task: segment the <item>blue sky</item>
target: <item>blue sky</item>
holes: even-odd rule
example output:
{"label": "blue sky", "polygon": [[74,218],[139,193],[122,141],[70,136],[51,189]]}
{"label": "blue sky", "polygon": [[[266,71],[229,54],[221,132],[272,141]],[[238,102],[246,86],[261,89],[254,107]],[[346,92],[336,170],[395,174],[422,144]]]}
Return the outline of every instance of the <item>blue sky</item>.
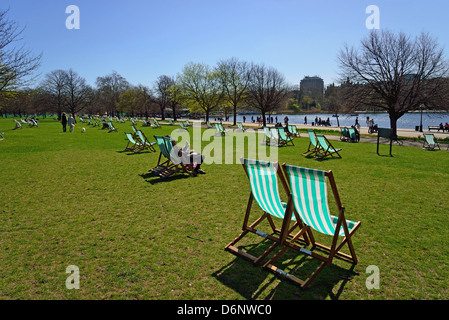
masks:
{"label": "blue sky", "polygon": [[[280,0],[229,0],[225,1],[203,0],[173,0],[169,1],[135,0],[126,1],[100,0],[67,1],[63,0],[1,0],[0,9],[9,9],[9,18],[26,27],[23,37],[24,45],[36,53],[43,53],[43,59],[39,72],[43,75],[53,70],[73,68],[93,86],[97,77],[116,71],[134,85],[141,84],[151,87],[158,76],[165,74],[171,76],[181,72],[185,64],[192,61],[214,66],[219,60],[234,57],[250,62],[263,63],[280,71],[291,85],[298,85],[302,77],[318,75],[323,78],[326,85],[338,81],[337,54],[344,44],[358,45],[361,39],[369,33],[365,23],[369,16],[365,9],[370,5],[376,5],[380,11],[380,28],[395,31],[403,31],[413,36],[425,31],[436,37],[449,57],[449,1],[445,0]],[[70,5],[77,5],[80,11],[80,30],[70,30],[66,28],[66,8]]]}

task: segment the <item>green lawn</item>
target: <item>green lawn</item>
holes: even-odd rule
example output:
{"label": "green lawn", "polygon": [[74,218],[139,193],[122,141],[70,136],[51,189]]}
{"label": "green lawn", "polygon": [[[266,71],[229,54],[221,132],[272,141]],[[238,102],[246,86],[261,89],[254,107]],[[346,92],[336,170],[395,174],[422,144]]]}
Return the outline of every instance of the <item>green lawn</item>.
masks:
{"label": "green lawn", "polygon": [[[295,140],[295,146],[278,148],[279,162],[333,171],[347,218],[363,222],[353,239],[359,262],[355,267],[337,259],[316,278],[311,287],[305,290],[224,250],[225,246],[240,233],[250,189],[241,164],[209,164],[202,167],[208,174],[192,177],[181,173],[164,181],[147,172],[157,161],[159,153],[132,153],[123,151],[127,143],[124,132],[132,132],[130,122],[114,123],[119,133],[112,133],[80,123],[73,133],[63,133],[60,123],[50,118],[41,120],[39,127],[14,130],[14,121],[0,118],[0,132],[5,132],[4,140],[0,142],[0,175],[1,187],[0,216],[0,299],[247,299],[449,299],[449,228],[449,154],[446,150],[428,151],[418,148],[393,146],[393,157],[376,155],[376,144],[333,142],[334,146],[343,148],[342,158],[319,161],[300,155],[307,149],[308,139],[305,134]],[[304,276],[318,264],[304,256],[289,253],[280,261],[285,269]],[[80,272],[80,290],[66,289],[66,267],[76,265]],[[365,270],[373,264],[380,269],[380,288],[369,290],[365,283],[369,275]],[[165,125],[159,129],[139,126],[152,141],[154,134],[170,134],[176,127]],[[268,247],[268,243],[249,237],[244,249],[256,252]],[[260,211],[255,204],[252,211],[257,215]],[[327,238],[318,237],[321,241],[329,243]],[[81,127],[86,127],[87,131],[81,134]]]}

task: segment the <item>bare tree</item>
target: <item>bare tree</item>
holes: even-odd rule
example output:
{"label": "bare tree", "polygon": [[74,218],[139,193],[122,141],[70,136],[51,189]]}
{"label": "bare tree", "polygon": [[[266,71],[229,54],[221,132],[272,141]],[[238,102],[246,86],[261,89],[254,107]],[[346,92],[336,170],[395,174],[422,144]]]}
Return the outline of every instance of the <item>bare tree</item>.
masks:
{"label": "bare tree", "polygon": [[93,98],[93,89],[87,84],[85,79],[80,76],[74,71],[70,68],[67,72],[67,80],[65,88],[66,93],[67,97],[67,103],[70,113],[74,115],[83,110],[89,103]]}
{"label": "bare tree", "polygon": [[251,79],[251,71],[250,64],[244,61],[240,61],[236,58],[230,58],[232,59],[218,61],[217,70],[226,98],[233,109],[233,113],[234,117],[233,124],[236,125],[237,109],[245,100],[249,83]]}
{"label": "bare tree", "polygon": [[115,71],[112,72],[112,73],[103,77],[97,77],[96,82],[98,93],[97,101],[103,106],[110,115],[115,115],[116,109],[116,105],[119,100],[119,96],[125,91],[130,88],[130,86],[127,80]]}
{"label": "bare tree", "polygon": [[25,86],[35,79],[33,75],[40,65],[42,54],[34,56],[30,50],[23,47],[13,46],[22,40],[20,37],[24,29],[20,29],[17,23],[8,19],[7,16],[8,10],[4,11],[0,11],[0,97],[5,96],[7,91],[19,90],[18,88]]}
{"label": "bare tree", "polygon": [[248,104],[260,110],[263,118],[263,125],[266,126],[266,114],[278,109],[285,104],[288,91],[288,87],[284,77],[279,71],[271,67],[267,67],[261,64],[251,66],[251,79],[248,86]]}
{"label": "bare tree", "polygon": [[63,111],[67,103],[67,96],[65,95],[66,91],[65,91],[68,79],[67,71],[61,70],[54,70],[47,74],[46,75],[44,80],[40,83],[39,87],[41,92],[47,94],[49,99],[47,99],[52,109],[56,111],[58,115],[59,120]]}
{"label": "bare tree", "polygon": [[170,94],[169,89],[173,84],[174,86],[174,80],[173,78],[166,75],[163,75],[159,76],[155,83],[156,101],[160,108],[160,112],[162,117],[162,120],[165,120],[165,116],[164,112],[166,108],[170,105]]}
{"label": "bare tree", "polygon": [[361,46],[359,50],[346,46],[341,50],[338,58],[340,65],[342,78],[351,80],[352,85],[345,85],[345,101],[353,108],[358,105],[362,105],[382,109],[388,112],[390,119],[390,125],[395,136],[397,132],[397,120],[407,112],[424,108],[449,108],[446,104],[448,65],[443,56],[443,49],[439,47],[437,41],[425,32],[413,39],[403,33],[395,34],[389,31],[383,31],[373,30],[366,38],[361,41]]}

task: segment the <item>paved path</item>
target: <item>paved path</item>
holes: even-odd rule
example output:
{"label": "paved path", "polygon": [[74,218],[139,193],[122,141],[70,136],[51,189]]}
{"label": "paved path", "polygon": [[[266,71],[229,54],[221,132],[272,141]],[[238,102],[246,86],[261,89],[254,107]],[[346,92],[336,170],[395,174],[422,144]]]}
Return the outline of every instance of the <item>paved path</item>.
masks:
{"label": "paved path", "polygon": [[[420,137],[423,138],[425,133],[433,133],[436,138],[440,139],[449,138],[449,132],[441,132],[424,130],[423,132],[416,131],[411,129],[397,129],[397,136],[405,138],[416,138]],[[360,138],[360,142],[373,143],[377,143],[377,134],[368,134],[368,127],[360,127],[359,133],[364,136]],[[302,129],[314,129],[333,130],[340,134],[341,130],[340,127],[334,126],[316,126],[300,124],[295,124],[297,128]],[[407,146],[422,147],[423,142],[417,141],[401,140],[403,146]],[[259,123],[248,123],[248,122],[243,125],[249,127],[260,127]],[[329,138],[327,139],[339,140],[340,135],[330,135],[325,137]],[[232,126],[234,122],[227,122],[223,121],[223,126]],[[389,140],[381,138],[380,141],[383,144],[389,144]],[[446,150],[448,145],[440,143],[440,148]],[[197,122],[200,120],[190,120],[193,122]],[[392,144],[397,145],[397,143],[395,142]],[[268,125],[272,127],[272,124]]]}

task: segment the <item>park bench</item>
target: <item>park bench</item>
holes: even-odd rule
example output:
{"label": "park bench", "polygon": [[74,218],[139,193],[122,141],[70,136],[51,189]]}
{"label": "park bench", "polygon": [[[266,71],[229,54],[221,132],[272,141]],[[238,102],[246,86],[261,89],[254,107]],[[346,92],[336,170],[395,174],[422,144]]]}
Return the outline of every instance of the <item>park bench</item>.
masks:
{"label": "park bench", "polygon": [[437,130],[439,132],[441,129],[444,132],[446,129],[449,133],[449,128],[442,126],[444,127],[438,126],[428,126],[429,131],[433,130]]}

